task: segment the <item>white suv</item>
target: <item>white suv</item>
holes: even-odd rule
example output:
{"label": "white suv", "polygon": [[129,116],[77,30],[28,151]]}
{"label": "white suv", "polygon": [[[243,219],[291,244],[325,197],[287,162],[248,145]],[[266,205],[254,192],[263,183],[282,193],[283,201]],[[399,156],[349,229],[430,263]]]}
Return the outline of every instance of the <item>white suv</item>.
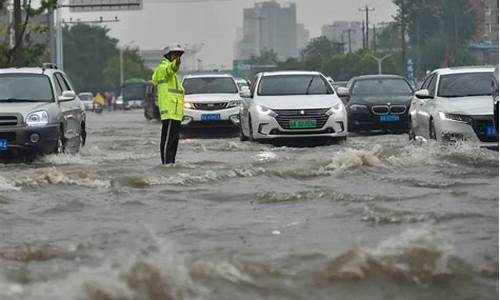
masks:
{"label": "white suv", "polygon": [[239,114],[241,99],[237,85],[234,79],[231,75],[223,74],[210,74],[206,75],[189,75],[184,77],[183,82],[185,90],[185,116],[182,125],[185,127],[235,127],[239,126]]}

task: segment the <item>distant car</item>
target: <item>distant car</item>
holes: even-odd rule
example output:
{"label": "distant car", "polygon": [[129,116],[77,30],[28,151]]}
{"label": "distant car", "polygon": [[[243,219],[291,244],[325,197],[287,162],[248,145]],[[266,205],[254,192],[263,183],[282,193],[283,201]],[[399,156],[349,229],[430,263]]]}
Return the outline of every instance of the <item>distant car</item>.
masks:
{"label": "distant car", "polygon": [[245,89],[246,88],[250,89],[250,82],[247,80],[243,78],[235,78],[235,81],[237,85],[239,90],[241,91]]}
{"label": "distant car", "polygon": [[241,124],[240,140],[266,140],[279,138],[300,139],[315,137],[319,138],[344,140],[347,136],[347,114],[344,106],[325,77],[319,72],[289,71],[285,72],[273,72],[259,73],[254,81],[254,87],[250,94],[245,96],[240,114]]}
{"label": "distant car", "polygon": [[380,130],[396,132],[400,133],[408,131],[408,111],[414,92],[409,82],[403,77],[392,75],[369,75],[351,78],[346,87],[339,87],[338,91],[338,95],[346,97],[349,125],[349,131],[354,132]]}
{"label": "distant car", "polygon": [[460,67],[456,68],[448,68],[435,70],[426,77],[419,91],[416,92],[411,104],[410,113],[410,139],[419,138],[426,140],[436,140],[440,142],[468,141],[487,147],[498,147],[498,133],[494,124],[494,111],[491,98],[491,81],[493,76],[494,68],[486,67]]}
{"label": "distant car", "polygon": [[185,100],[184,104],[185,108],[185,116],[181,126],[188,128],[196,127],[200,128],[215,127],[230,127],[237,128],[239,125],[239,114],[241,99],[237,85],[233,77],[227,74],[206,74],[204,75],[188,75],[183,78],[183,83],[185,90]]}
{"label": "distant car", "polygon": [[84,107],[86,111],[93,111],[94,109],[94,97],[92,93],[90,92],[82,92],[78,95],[80,99],[80,100]]}
{"label": "distant car", "polygon": [[61,153],[66,150],[77,151],[85,144],[86,136],[86,116],[79,99],[73,87],[66,74],[52,65],[47,65],[42,68],[16,68],[0,69],[0,156],[17,156],[32,157],[40,154]]}
{"label": "distant car", "polygon": [[121,95],[116,98],[116,109],[122,110],[124,109],[124,105],[123,96]]}

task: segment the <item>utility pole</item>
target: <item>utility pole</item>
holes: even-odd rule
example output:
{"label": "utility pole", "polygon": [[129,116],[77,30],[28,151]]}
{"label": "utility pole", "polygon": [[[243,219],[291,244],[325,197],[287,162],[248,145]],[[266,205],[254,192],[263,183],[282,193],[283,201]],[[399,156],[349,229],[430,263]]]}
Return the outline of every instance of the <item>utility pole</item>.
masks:
{"label": "utility pole", "polygon": [[377,61],[378,65],[378,74],[382,74],[382,65],[384,61],[385,60],[393,55],[391,54],[385,55],[384,57],[380,58],[377,57],[370,54],[369,55],[370,57]]}
{"label": "utility pole", "polygon": [[402,0],[401,3],[401,46],[402,66],[402,71],[403,77],[406,73],[406,42],[405,37],[406,29],[406,25],[405,21],[406,17],[406,0]]}
{"label": "utility pole", "polygon": [[123,84],[124,80],[124,71],[123,60],[124,62],[123,56],[123,52],[124,52],[122,47],[120,47],[119,50],[120,58],[119,56],[120,64],[120,87]]}
{"label": "utility pole", "polygon": [[365,29],[365,21],[362,21],[362,25],[363,41],[363,49],[366,49],[366,40],[365,36],[366,38]]}
{"label": "utility pole", "polygon": [[367,5],[366,4],[365,8],[360,8],[359,11],[361,12],[365,12],[365,29],[366,27],[365,34],[365,38],[364,36],[365,41],[365,45],[368,50],[369,48],[369,12],[371,12],[375,10],[375,8],[371,8]]}
{"label": "utility pole", "polygon": [[21,4],[21,0],[14,0],[13,10],[14,12],[14,43],[13,47],[16,47],[13,54],[13,63],[15,66],[19,66],[22,62],[22,54],[23,50],[22,43],[22,36],[21,38],[22,30],[22,17]]}
{"label": "utility pole", "polygon": [[373,28],[373,49],[376,53],[377,48],[376,33],[376,26],[374,23]]}

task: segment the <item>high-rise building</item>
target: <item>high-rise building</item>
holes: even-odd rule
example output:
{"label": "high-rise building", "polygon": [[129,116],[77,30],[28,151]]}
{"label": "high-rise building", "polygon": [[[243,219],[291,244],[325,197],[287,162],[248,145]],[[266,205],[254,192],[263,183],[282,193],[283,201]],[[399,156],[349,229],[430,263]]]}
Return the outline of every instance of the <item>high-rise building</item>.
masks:
{"label": "high-rise building", "polygon": [[479,26],[476,34],[474,38],[475,42],[489,43],[493,43],[498,44],[499,38],[499,4],[498,0],[470,0],[472,5],[476,11],[478,15]]}
{"label": "high-rise building", "polygon": [[346,52],[350,49],[353,51],[355,51],[363,48],[363,35],[362,22],[336,21],[331,25],[323,25],[321,31],[323,36],[327,38],[331,41],[339,43],[343,43],[345,48]]}
{"label": "high-rise building", "polygon": [[237,59],[247,59],[253,56],[257,56],[265,49],[271,49],[276,52],[280,60],[284,60],[290,57],[297,57],[299,53],[299,49],[307,42],[309,33],[302,24],[297,24],[296,11],[296,6],[293,2],[282,5],[273,0],[271,1],[257,3],[251,8],[246,8],[243,12],[243,25],[241,34],[241,38],[238,42],[235,55]]}

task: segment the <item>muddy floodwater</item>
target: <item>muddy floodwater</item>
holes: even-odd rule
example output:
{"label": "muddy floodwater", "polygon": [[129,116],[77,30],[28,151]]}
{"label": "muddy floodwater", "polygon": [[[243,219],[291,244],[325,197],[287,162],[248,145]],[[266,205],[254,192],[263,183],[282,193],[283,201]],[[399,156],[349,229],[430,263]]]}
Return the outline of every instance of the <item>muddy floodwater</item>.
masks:
{"label": "muddy floodwater", "polygon": [[16,163],[0,164],[0,299],[92,300],[201,299],[434,299],[498,299],[498,152],[480,149],[469,145],[449,146],[410,143],[406,135],[353,136],[345,144],[314,147],[285,147],[239,141],[238,137],[192,137],[181,139],[177,165],[162,167],[159,163],[159,123],[145,120],[140,110],[88,115],[88,145],[77,155],[48,156],[31,164]]}

